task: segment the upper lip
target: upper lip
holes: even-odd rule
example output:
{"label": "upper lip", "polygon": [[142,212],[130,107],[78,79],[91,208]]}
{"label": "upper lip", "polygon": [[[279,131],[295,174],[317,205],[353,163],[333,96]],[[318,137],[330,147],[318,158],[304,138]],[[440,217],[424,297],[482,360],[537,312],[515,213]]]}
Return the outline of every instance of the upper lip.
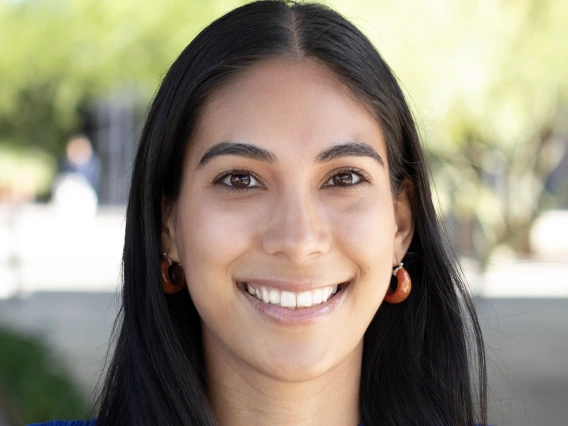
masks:
{"label": "upper lip", "polygon": [[292,280],[270,279],[244,279],[242,280],[238,279],[236,283],[247,283],[254,287],[257,286],[263,286],[269,288],[273,288],[282,291],[299,292],[308,291],[348,283],[350,279],[342,280],[326,280],[324,281],[320,279],[316,280]]}

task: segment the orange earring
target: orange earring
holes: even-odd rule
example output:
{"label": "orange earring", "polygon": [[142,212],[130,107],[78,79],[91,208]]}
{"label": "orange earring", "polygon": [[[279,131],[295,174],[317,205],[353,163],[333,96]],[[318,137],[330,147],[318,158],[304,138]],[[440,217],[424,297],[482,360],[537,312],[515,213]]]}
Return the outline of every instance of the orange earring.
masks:
{"label": "orange earring", "polygon": [[389,289],[384,299],[387,302],[393,304],[397,304],[402,302],[407,299],[410,293],[412,285],[411,283],[411,279],[407,271],[403,268],[403,264],[402,262],[393,270],[392,274],[396,277],[398,282],[397,287],[395,291]]}
{"label": "orange earring", "polygon": [[179,263],[173,262],[167,257],[166,252],[161,255],[164,257],[161,261],[161,265],[162,281],[163,289],[166,294],[174,294],[180,291],[186,284],[185,275],[183,270]]}

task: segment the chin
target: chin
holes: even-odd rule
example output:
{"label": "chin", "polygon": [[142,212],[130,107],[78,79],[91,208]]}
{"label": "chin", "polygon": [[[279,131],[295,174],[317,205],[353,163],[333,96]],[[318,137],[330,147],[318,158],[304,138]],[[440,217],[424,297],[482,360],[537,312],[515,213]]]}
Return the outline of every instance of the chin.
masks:
{"label": "chin", "polygon": [[341,359],[332,359],[328,354],[337,352],[329,349],[313,348],[296,348],[290,348],[276,351],[266,355],[264,359],[254,362],[254,367],[263,374],[276,380],[287,382],[300,382],[314,379],[322,375],[341,362]]}

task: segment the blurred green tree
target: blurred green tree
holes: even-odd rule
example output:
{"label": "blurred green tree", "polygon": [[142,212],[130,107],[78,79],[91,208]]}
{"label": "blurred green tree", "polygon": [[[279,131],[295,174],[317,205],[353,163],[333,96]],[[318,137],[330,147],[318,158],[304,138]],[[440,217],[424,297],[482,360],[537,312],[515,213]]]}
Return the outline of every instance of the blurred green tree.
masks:
{"label": "blurred green tree", "polygon": [[454,82],[452,93],[437,102],[444,117],[440,120],[440,132],[444,134],[445,143],[430,143],[430,154],[439,163],[435,173],[440,186],[445,214],[452,212],[463,223],[474,222],[473,232],[465,233],[465,239],[472,242],[472,249],[484,269],[495,248],[506,245],[518,252],[530,252],[529,233],[534,222],[541,212],[556,205],[555,195],[546,186],[549,177],[565,153],[567,145],[568,67],[568,3],[548,1],[521,1],[513,3],[501,0],[470,9],[462,23],[468,35],[462,48],[457,47],[455,58],[458,62],[460,78]]}
{"label": "blurred green tree", "polygon": [[91,101],[110,94],[112,90],[126,88],[136,91],[146,103],[154,92],[162,75],[178,54],[206,23],[228,10],[227,2],[218,0],[199,1],[167,0],[159,2],[127,0],[118,1],[106,0],[0,0],[0,108],[0,144],[22,147],[28,145],[39,146],[49,152],[60,154],[70,133],[78,131],[80,124],[80,113]]}

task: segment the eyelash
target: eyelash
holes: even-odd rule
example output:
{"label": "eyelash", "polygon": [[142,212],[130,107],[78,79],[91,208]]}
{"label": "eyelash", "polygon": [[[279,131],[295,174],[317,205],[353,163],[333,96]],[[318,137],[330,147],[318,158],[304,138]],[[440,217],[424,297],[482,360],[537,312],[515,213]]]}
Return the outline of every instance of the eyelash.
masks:
{"label": "eyelash", "polygon": [[218,176],[213,182],[213,186],[221,186],[225,190],[231,192],[244,192],[252,190],[258,187],[244,188],[239,188],[227,185],[222,182],[225,178],[234,174],[248,175],[254,178],[260,183],[261,181],[252,171],[246,168],[239,168],[237,169],[233,169],[226,172]]}
{"label": "eyelash", "polygon": [[352,173],[356,175],[360,178],[359,182],[349,185],[324,185],[324,187],[329,188],[338,188],[346,190],[351,190],[360,185],[370,184],[373,181],[370,175],[363,171],[357,168],[353,167],[347,167],[335,171],[326,181],[327,182],[335,176],[344,173]]}
{"label": "eyelash", "polygon": [[[224,190],[231,192],[246,192],[260,187],[239,188],[224,184],[222,181],[226,178],[234,174],[247,175],[252,177],[259,182],[261,188],[263,186],[259,177],[252,171],[246,168],[239,168],[230,170],[220,175],[213,180],[213,185],[223,187]],[[324,185],[323,188],[338,188],[350,190],[357,186],[372,183],[372,179],[368,174],[361,170],[353,167],[347,167],[335,171],[332,175],[327,178],[326,182],[333,178],[335,176],[342,173],[352,173],[356,175],[360,178],[359,182],[349,185]]]}

